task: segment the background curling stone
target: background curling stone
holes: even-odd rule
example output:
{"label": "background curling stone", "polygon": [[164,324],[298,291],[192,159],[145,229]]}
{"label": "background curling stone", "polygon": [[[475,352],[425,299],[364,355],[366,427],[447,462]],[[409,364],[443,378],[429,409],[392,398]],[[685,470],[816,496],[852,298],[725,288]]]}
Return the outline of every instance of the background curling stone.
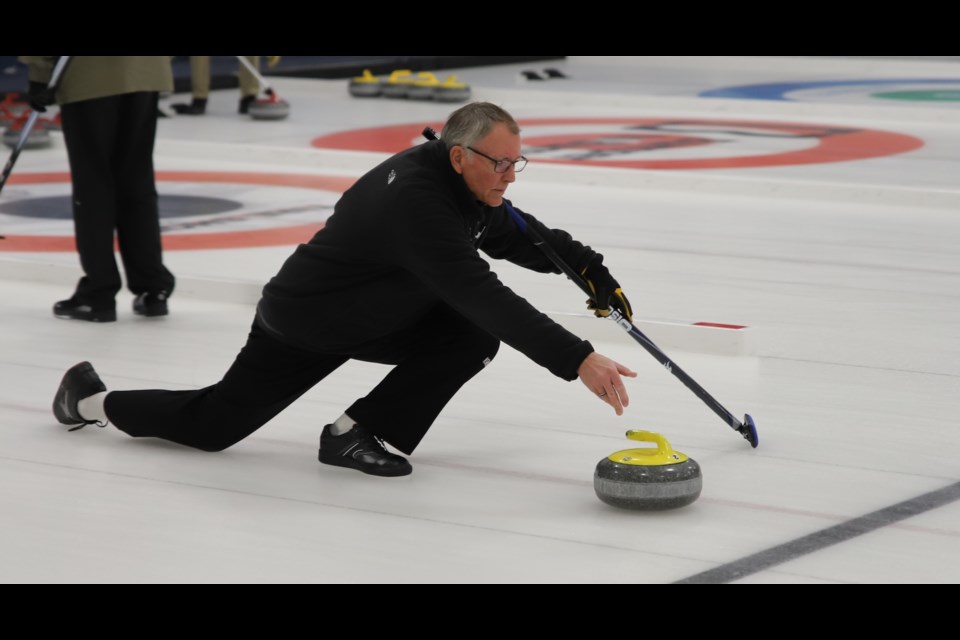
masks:
{"label": "background curling stone", "polygon": [[289,104],[284,100],[279,98],[275,93],[271,92],[265,97],[256,99],[250,105],[248,113],[253,119],[264,120],[277,120],[289,117],[290,108]]}
{"label": "background curling stone", "polygon": [[21,117],[28,117],[30,111],[30,107],[23,94],[13,93],[7,93],[3,101],[0,101],[0,126],[6,126],[14,122]]}
{"label": "background curling stone", "polygon": [[4,99],[0,103],[0,127],[5,127],[19,118],[21,114],[28,112],[30,106],[20,98],[20,94],[14,93],[8,93]]}
{"label": "background curling stone", "polygon": [[699,465],[694,460],[679,452],[674,451],[663,435],[647,431],[630,430],[625,434],[629,439],[657,443],[657,448],[633,449],[618,451],[603,459],[597,465],[594,476],[594,486],[596,494],[603,502],[616,507],[637,510],[664,510],[688,505],[698,498],[702,489],[702,477]]}
{"label": "background curling stone", "polygon": [[[43,122],[38,118],[34,125],[26,142],[23,149],[31,149],[47,147],[53,143],[49,131]],[[10,124],[3,132],[3,141],[8,147],[15,148],[28,118],[29,117],[23,117]]]}
{"label": "background curling stone", "polygon": [[450,75],[444,82],[434,87],[434,100],[442,102],[460,102],[465,101],[470,98],[471,91],[470,87],[466,83],[458,81],[456,75]]}
{"label": "background curling stone", "polygon": [[390,75],[386,82],[382,86],[382,95],[391,98],[406,98],[408,89],[414,78],[410,70],[395,70]]}
{"label": "background curling stone", "polygon": [[439,81],[433,73],[429,72],[419,72],[407,88],[406,94],[407,98],[417,100],[431,100],[434,96],[434,88],[439,85]]}
{"label": "background curling stone", "polygon": [[349,84],[349,94],[356,97],[376,97],[381,95],[382,91],[382,84],[380,79],[372,74],[369,69],[364,69],[362,75],[352,78]]}

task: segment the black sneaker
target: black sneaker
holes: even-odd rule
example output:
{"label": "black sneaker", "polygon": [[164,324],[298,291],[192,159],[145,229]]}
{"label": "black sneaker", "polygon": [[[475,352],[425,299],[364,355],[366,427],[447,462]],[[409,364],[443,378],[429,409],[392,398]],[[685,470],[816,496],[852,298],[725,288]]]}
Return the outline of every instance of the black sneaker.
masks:
{"label": "black sneaker", "polygon": [[160,291],[158,292],[145,292],[136,297],[133,302],[133,310],[135,314],[150,317],[164,316],[168,314],[168,306],[167,302],[169,295],[167,291]]}
{"label": "black sneaker", "polygon": [[105,392],[107,389],[89,362],[84,361],[70,368],[64,375],[55,396],[52,407],[54,415],[61,424],[70,425],[78,425],[68,431],[74,431],[90,424],[95,424],[100,427],[105,427],[106,423],[94,420],[87,420],[81,417],[78,408],[79,401],[100,392]]}
{"label": "black sneaker", "polygon": [[257,96],[255,95],[247,95],[242,97],[239,102],[238,109],[238,114],[248,114],[250,106],[255,100]]}
{"label": "black sneaker", "polygon": [[390,453],[386,450],[381,440],[359,425],[355,425],[350,431],[338,436],[331,435],[331,425],[327,424],[323,429],[320,440],[319,461],[326,464],[356,469],[368,474],[380,476],[402,476],[412,473],[412,467],[406,459],[398,455]]}
{"label": "black sneaker", "polygon": [[115,307],[105,308],[95,308],[89,304],[80,301],[72,297],[67,300],[58,301],[53,307],[53,314],[58,318],[84,320],[94,322],[112,322],[117,320]]}
{"label": "black sneaker", "polygon": [[191,103],[180,103],[172,104],[171,106],[178,115],[201,115],[205,114],[207,99],[194,98]]}

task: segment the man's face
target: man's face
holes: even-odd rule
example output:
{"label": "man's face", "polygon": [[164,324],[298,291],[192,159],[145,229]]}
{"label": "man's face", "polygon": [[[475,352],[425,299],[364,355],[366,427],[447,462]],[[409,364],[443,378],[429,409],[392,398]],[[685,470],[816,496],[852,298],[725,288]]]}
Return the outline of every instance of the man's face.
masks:
{"label": "man's face", "polygon": [[457,146],[450,150],[450,159],[455,170],[462,175],[468,188],[477,200],[491,206],[499,206],[509,184],[516,180],[516,172],[512,165],[504,173],[497,173],[494,169],[495,163],[481,154],[497,160],[515,160],[521,157],[521,143],[519,135],[511,133],[505,124],[497,123],[486,136],[471,146],[476,152]]}

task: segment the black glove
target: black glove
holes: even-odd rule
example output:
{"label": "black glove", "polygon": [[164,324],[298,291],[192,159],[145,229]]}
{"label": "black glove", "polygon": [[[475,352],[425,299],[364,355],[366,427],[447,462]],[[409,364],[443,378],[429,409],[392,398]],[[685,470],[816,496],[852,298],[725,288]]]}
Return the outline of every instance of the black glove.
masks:
{"label": "black glove", "polygon": [[612,277],[609,271],[602,263],[602,256],[598,254],[580,273],[586,281],[594,295],[593,299],[587,300],[588,309],[593,310],[597,317],[607,317],[610,313],[610,307],[617,309],[628,321],[632,322],[632,308],[627,298],[620,287],[619,283]]}
{"label": "black glove", "polygon": [[46,107],[56,103],[54,91],[49,89],[46,83],[30,81],[29,85],[28,96],[27,96],[29,104],[33,110],[42,113],[46,111]]}

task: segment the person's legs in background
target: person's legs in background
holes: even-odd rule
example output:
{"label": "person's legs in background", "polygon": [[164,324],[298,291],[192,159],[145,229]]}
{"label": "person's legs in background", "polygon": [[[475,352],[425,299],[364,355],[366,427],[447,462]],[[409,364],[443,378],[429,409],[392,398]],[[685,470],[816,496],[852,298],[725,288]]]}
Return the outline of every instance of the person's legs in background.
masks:
{"label": "person's legs in background", "polygon": [[[239,77],[239,81],[241,96],[238,109],[238,113],[243,114],[247,114],[251,105],[254,101],[259,93],[260,89],[260,84],[256,77],[240,62]],[[244,56],[246,60],[250,62],[253,67],[259,71],[260,67],[259,62],[261,56]]]}
{"label": "person's legs in background", "polygon": [[62,129],[71,171],[72,203],[76,245],[84,275],[79,282],[73,297],[54,304],[54,314],[59,318],[106,322],[116,320],[115,297],[123,285],[114,254],[114,233],[117,215],[115,194],[116,180],[113,155],[118,144],[124,144],[118,138],[116,124],[120,116],[121,96],[110,96],[61,105]]}
{"label": "person's legs in background", "polygon": [[163,264],[159,209],[153,160],[156,126],[156,113],[159,97],[157,92],[136,92],[117,96],[122,104],[117,120],[118,144],[114,159],[114,174],[116,181],[117,238],[129,290],[135,295],[134,310],[138,315],[153,316],[168,315],[167,299],[174,289],[175,277]]}
{"label": "person's legs in background", "polygon": [[171,105],[178,115],[204,115],[209,95],[211,80],[211,67],[210,56],[190,56],[191,86],[192,99],[191,103],[179,103]]}

